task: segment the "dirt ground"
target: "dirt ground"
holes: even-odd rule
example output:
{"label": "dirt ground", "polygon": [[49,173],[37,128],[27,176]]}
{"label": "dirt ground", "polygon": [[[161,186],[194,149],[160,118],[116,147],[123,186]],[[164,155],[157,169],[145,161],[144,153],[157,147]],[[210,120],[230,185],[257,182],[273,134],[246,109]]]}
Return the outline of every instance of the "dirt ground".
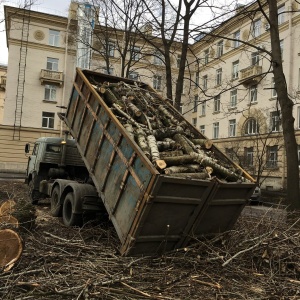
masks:
{"label": "dirt ground", "polygon": [[[34,208],[35,222],[34,227],[21,226],[19,233],[23,240],[24,249],[20,259],[10,271],[0,270],[0,295],[1,299],[137,299],[260,299],[300,299],[300,221],[299,214],[289,214],[287,218],[270,218],[270,212],[257,216],[242,215],[233,230],[219,235],[209,240],[198,240],[188,247],[171,252],[158,257],[121,257],[118,252],[119,241],[112,225],[108,223],[87,222],[82,228],[66,228],[59,219],[49,216],[49,201],[45,200]],[[0,202],[9,199],[22,203],[27,202],[27,186],[21,181],[0,181]]]}

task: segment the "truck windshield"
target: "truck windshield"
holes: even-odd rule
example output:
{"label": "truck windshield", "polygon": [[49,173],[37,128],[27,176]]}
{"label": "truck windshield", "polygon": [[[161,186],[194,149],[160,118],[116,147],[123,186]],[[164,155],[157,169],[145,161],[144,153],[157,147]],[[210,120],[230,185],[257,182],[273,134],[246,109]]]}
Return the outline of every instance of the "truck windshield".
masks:
{"label": "truck windshield", "polygon": [[46,152],[59,153],[61,152],[61,146],[59,145],[47,144],[46,147]]}

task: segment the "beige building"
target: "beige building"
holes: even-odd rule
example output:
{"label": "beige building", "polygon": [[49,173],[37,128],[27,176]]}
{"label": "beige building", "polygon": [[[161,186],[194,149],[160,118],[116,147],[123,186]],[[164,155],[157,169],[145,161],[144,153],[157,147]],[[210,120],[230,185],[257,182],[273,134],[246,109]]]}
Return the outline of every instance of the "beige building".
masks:
{"label": "beige building", "polygon": [[[237,14],[209,34],[199,34],[198,39],[190,48],[197,59],[190,52],[186,77],[193,80],[185,80],[185,88],[182,98],[182,112],[192,124],[222,149],[233,159],[254,175],[260,174],[267,178],[261,185],[270,189],[281,189],[285,183],[285,159],[280,121],[280,111],[277,104],[270,64],[265,50],[270,51],[270,38],[268,25],[264,17],[259,13],[247,17]],[[109,62],[103,57],[101,39],[96,39],[102,31],[107,33],[107,29],[96,24],[94,31],[94,40],[90,42],[93,48],[101,51],[92,51],[90,47],[85,48],[82,40],[76,38],[81,25],[80,12],[78,4],[72,2],[68,18],[32,11],[18,10],[12,7],[5,6],[7,40],[9,55],[3,123],[3,127],[10,130],[11,148],[0,156],[0,167],[7,168],[2,158],[13,152],[13,143],[18,143],[19,147],[30,138],[25,132],[34,132],[34,136],[62,134],[62,125],[56,114],[67,104],[77,65],[120,76],[122,63],[120,55],[121,49],[116,50],[116,46],[124,37],[124,31],[111,31],[106,42]],[[297,140],[300,130],[299,77],[299,50],[297,45],[300,35],[300,16],[296,2],[290,1],[278,1],[279,24],[283,62],[289,93],[295,102],[294,111]],[[134,63],[131,67],[129,77],[143,81],[153,86],[160,93],[165,94],[164,68],[157,52],[140,38],[134,46],[134,51],[127,55],[126,62],[133,58]],[[179,44],[174,45],[172,76],[175,82],[178,69],[177,64],[180,58]],[[26,166],[26,157],[20,159],[16,154],[15,158],[17,167]],[[289,12],[291,6],[294,12]],[[155,43],[160,43],[158,38]]]}

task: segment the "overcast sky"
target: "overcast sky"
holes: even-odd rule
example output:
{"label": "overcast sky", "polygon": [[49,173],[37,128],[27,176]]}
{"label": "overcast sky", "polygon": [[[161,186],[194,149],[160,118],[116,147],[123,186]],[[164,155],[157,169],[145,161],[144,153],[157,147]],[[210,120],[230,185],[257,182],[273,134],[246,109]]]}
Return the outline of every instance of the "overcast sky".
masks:
{"label": "overcast sky", "polygon": [[[70,0],[34,0],[35,4],[32,6],[32,10],[43,12],[56,15],[67,16],[68,9]],[[4,5],[19,6],[21,7],[24,6],[24,0],[20,1],[4,1],[0,0],[1,4],[0,5],[0,58],[0,64],[7,64],[7,60],[8,58],[6,41],[5,28],[3,20],[4,20],[4,13],[3,9]]]}

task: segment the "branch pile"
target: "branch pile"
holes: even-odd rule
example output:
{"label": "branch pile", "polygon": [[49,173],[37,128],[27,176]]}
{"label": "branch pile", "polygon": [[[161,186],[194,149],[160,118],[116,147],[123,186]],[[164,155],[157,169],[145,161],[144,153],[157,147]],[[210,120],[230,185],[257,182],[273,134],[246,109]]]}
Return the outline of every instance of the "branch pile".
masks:
{"label": "branch pile", "polygon": [[162,99],[154,92],[147,90],[137,85],[131,85],[124,82],[114,83],[105,82],[101,85],[100,83],[92,85],[101,96],[127,131],[129,135],[139,146],[144,153],[157,169],[160,173],[175,177],[202,179],[208,179],[215,177],[222,180],[231,181],[246,181],[242,175],[243,171],[240,167],[235,165],[223,154],[215,148],[211,141],[206,138],[185,120],[172,106]]}
{"label": "branch pile", "polygon": [[82,228],[66,228],[58,219],[49,216],[49,208],[44,204],[38,208],[37,226],[34,230],[24,235],[25,248],[19,262],[8,272],[0,274],[0,298],[8,300],[25,299],[124,299],[128,300],[137,299],[234,299],[300,299],[300,215],[295,213],[288,216],[287,220],[269,218],[267,214],[257,217],[243,215],[236,224],[234,229],[208,240],[198,240],[188,247],[170,252],[158,257],[121,257],[118,253],[119,242],[114,229],[109,223],[96,224],[88,223]]}

